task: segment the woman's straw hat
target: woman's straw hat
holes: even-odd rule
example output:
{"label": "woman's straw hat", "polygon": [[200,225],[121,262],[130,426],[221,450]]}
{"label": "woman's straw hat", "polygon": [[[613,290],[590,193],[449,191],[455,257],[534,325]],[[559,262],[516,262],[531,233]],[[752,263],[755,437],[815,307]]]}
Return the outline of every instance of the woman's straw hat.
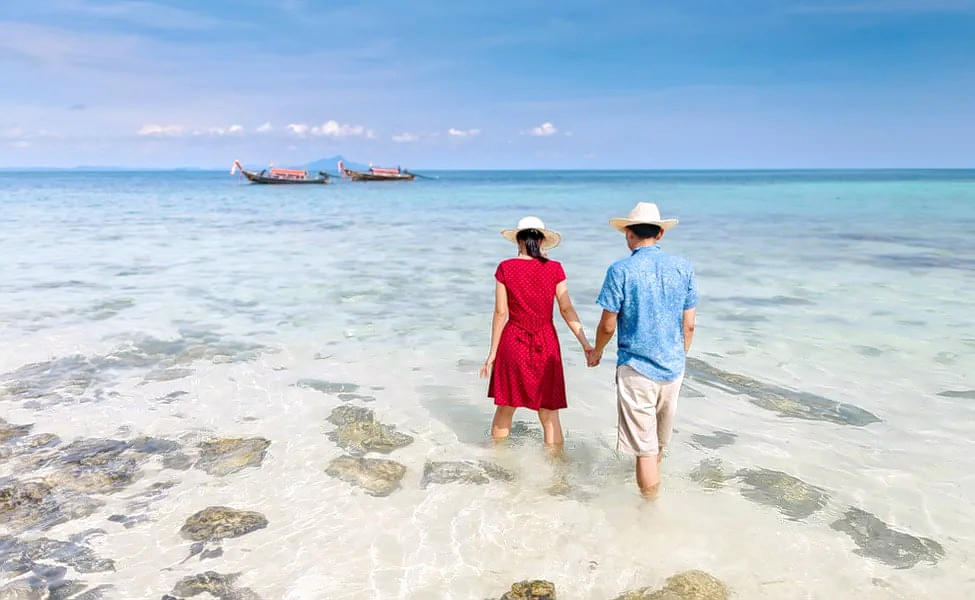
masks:
{"label": "woman's straw hat", "polygon": [[535,229],[541,232],[545,236],[541,243],[541,248],[545,250],[554,248],[561,243],[561,234],[553,230],[546,229],[542,220],[533,216],[526,216],[519,220],[516,228],[502,230],[501,235],[513,243],[517,243],[517,235],[520,231],[528,229]]}
{"label": "woman's straw hat", "polygon": [[629,214],[628,217],[614,218],[609,221],[611,226],[622,232],[630,225],[643,224],[657,225],[665,231],[679,224],[677,218],[662,219],[658,208],[655,203],[639,202]]}

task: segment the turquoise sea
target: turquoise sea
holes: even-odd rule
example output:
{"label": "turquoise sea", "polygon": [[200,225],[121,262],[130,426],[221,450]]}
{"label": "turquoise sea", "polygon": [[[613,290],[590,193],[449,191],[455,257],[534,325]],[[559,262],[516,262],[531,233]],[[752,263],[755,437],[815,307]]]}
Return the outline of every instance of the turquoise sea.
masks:
{"label": "turquoise sea", "polygon": [[[439,179],[400,183],[258,187],[221,172],[0,172],[0,499],[0,590],[97,591],[91,598],[160,598],[186,577],[210,571],[224,575],[228,599],[498,598],[517,580],[547,579],[564,599],[610,599],[695,568],[719,578],[740,598],[969,598],[975,583],[975,171],[558,171],[424,172]],[[615,455],[614,354],[590,371],[567,328],[559,322],[568,384],[565,461],[547,459],[533,414],[525,412],[510,443],[494,448],[488,434],[493,407],[476,372],[488,351],[495,265],[515,251],[498,233],[525,215],[539,216],[565,240],[550,256],[563,263],[576,306],[591,333],[600,315],[594,301],[607,265],[627,254],[623,237],[607,225],[641,200],[682,221],[661,244],[695,263],[702,300],[673,442],[664,463],[662,498],[650,505],[637,496],[630,459]],[[217,518],[223,529],[200,534],[192,517],[208,506],[249,512]]]}

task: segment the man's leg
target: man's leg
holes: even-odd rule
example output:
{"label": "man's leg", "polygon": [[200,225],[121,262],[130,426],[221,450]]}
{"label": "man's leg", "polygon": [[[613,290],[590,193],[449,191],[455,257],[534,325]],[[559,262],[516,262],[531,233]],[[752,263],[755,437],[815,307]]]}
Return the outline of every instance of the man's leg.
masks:
{"label": "man's leg", "polygon": [[648,481],[656,480],[653,492],[655,496],[660,482],[659,467],[664,454],[664,449],[669,442],[671,437],[676,414],[677,402],[681,385],[682,385],[683,375],[673,382],[656,383],[656,422],[658,446],[658,452],[655,458],[653,472],[647,471]]}
{"label": "man's leg", "polygon": [[512,423],[513,416],[515,412],[515,407],[507,406],[497,406],[495,415],[493,420],[491,433],[492,437],[495,441],[500,441],[505,439],[509,436]]}
{"label": "man's leg", "polygon": [[642,494],[650,500],[656,496],[660,482],[658,462],[658,454],[659,446],[657,436],[656,407],[658,384],[628,366],[621,366],[617,373],[617,386],[619,421],[618,432],[618,451],[636,455],[636,474],[637,484]]}
{"label": "man's leg", "polygon": [[656,456],[638,456],[636,459],[636,471],[637,483],[641,493],[646,499],[651,500],[655,499],[658,495],[660,483],[660,475],[659,471],[660,453]]}

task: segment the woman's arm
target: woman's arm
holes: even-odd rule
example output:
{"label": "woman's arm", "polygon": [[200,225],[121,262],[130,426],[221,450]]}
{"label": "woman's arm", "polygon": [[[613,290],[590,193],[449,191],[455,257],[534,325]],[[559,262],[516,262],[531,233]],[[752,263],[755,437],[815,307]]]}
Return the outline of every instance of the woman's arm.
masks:
{"label": "woman's arm", "polygon": [[566,279],[557,284],[556,291],[556,297],[558,302],[560,313],[568,326],[579,342],[583,349],[587,354],[593,349],[588,340],[584,331],[583,326],[571,301],[569,294]]}
{"label": "woman's arm", "polygon": [[489,355],[480,371],[480,377],[487,378],[490,374],[494,364],[502,332],[508,317],[507,295],[505,285],[496,281],[495,306],[493,315],[491,345]]}

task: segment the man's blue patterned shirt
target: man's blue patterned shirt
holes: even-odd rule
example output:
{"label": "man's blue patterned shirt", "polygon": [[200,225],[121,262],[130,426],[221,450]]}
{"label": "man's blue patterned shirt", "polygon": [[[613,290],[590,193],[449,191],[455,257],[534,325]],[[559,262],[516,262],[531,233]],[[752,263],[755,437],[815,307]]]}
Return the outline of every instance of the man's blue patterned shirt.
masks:
{"label": "man's blue patterned shirt", "polygon": [[618,314],[618,366],[627,365],[654,381],[667,382],[676,380],[684,371],[686,359],[683,344],[682,316],[684,310],[697,307],[698,293],[693,266],[686,259],[665,253],[658,245],[637,248],[629,257],[616,262],[608,270],[597,303],[606,310]]}

